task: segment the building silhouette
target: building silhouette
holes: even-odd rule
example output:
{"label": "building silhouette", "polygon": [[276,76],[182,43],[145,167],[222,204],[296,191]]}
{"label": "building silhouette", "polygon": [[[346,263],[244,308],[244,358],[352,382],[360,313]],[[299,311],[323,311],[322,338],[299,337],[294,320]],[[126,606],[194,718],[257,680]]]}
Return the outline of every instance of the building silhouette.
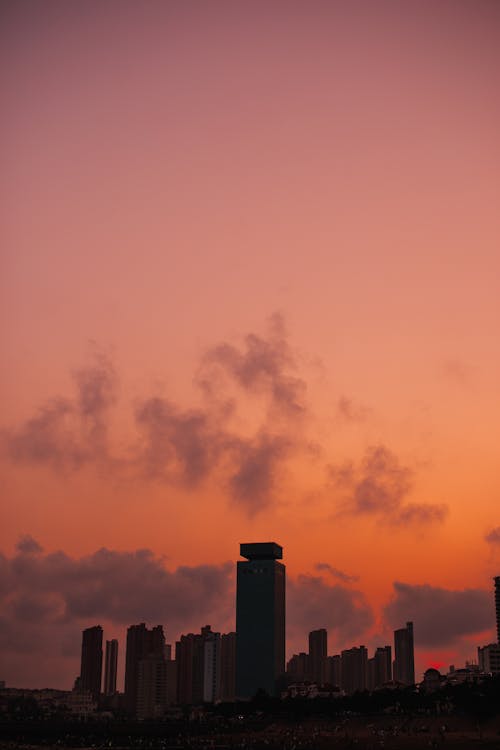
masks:
{"label": "building silhouette", "polygon": [[105,660],[104,683],[104,695],[109,696],[116,694],[118,648],[118,642],[116,639],[106,640]]}
{"label": "building silhouette", "polygon": [[394,680],[404,685],[415,685],[414,646],[413,623],[407,622],[406,627],[394,631],[394,650],[395,654],[394,663]]}
{"label": "building silhouette", "polygon": [[311,680],[319,685],[323,685],[327,680],[327,630],[323,628],[309,632],[309,665]]}
{"label": "building silhouette", "polygon": [[341,651],[341,687],[347,694],[351,694],[357,691],[367,690],[368,664],[367,648],[363,645],[361,646]]}
{"label": "building silhouette", "polygon": [[230,632],[221,636],[221,693],[220,697],[222,702],[232,702],[235,700],[236,690],[235,680],[236,670],[236,632]]}
{"label": "building silhouette", "polygon": [[340,689],[342,682],[341,669],[342,659],[340,654],[336,654],[331,656],[327,657],[327,682],[331,685]]}
{"label": "building silhouette", "polygon": [[294,654],[287,663],[286,668],[286,673],[288,678],[288,682],[298,683],[311,681],[310,660],[309,653],[301,652],[298,654]]}
{"label": "building silhouette", "polygon": [[277,560],[282,559],[282,547],[274,542],[266,543],[248,543],[240,545],[240,554],[247,560],[237,562],[236,639],[236,698],[251,699],[258,690],[264,690],[270,695],[277,695],[279,688],[278,681],[285,672],[285,566]]}
{"label": "building silhouette", "polygon": [[495,607],[496,617],[497,639],[497,643],[500,644],[500,576],[496,576],[494,579],[495,589]]}
{"label": "building silhouette", "polygon": [[81,664],[79,688],[82,692],[89,692],[94,700],[98,700],[101,692],[102,662],[103,654],[102,649],[103,631],[100,625],[83,630],[82,635]]}
{"label": "building silhouette", "polygon": [[166,652],[165,639],[162,626],[159,625],[149,630],[144,623],[136,625],[129,626],[127,633],[124,702],[126,710],[131,714],[136,715],[138,707],[137,703],[139,682],[139,665],[141,661],[151,656],[165,660]]}
{"label": "building silhouette", "polygon": [[167,661],[164,654],[156,653],[150,653],[137,661],[137,686],[135,715],[140,719],[151,719],[163,716],[168,704],[167,681]]}

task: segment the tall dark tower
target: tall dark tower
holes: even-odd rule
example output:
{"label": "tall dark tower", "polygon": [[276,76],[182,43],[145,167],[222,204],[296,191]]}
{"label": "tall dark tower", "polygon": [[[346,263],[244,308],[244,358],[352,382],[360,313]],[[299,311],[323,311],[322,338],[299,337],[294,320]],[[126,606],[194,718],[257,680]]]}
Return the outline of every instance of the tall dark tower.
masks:
{"label": "tall dark tower", "polygon": [[500,644],[500,576],[494,577],[495,589],[495,603],[496,615],[497,637],[497,643]]}
{"label": "tall dark tower", "polygon": [[395,656],[394,663],[394,680],[398,681],[405,685],[414,685],[415,683],[413,622],[407,622],[406,628],[399,629],[394,632],[394,652]]}
{"label": "tall dark tower", "polygon": [[309,656],[310,674],[312,681],[322,685],[326,682],[327,650],[327,630],[323,628],[309,632]]}
{"label": "tall dark tower", "polygon": [[101,689],[102,661],[103,653],[102,649],[103,631],[100,625],[83,630],[82,638],[80,685],[82,690],[90,692],[94,700],[98,700]]}
{"label": "tall dark tower", "polygon": [[114,638],[113,640],[106,640],[105,661],[104,693],[107,696],[115,695],[116,691],[117,670],[118,648],[118,641]]}
{"label": "tall dark tower", "polygon": [[276,695],[278,690],[278,680],[285,672],[285,566],[277,561],[283,557],[282,547],[274,542],[266,543],[248,543],[240,545],[240,554],[247,559],[237,563],[236,641],[236,698],[247,699],[252,698],[259,689],[263,689],[270,695]]}

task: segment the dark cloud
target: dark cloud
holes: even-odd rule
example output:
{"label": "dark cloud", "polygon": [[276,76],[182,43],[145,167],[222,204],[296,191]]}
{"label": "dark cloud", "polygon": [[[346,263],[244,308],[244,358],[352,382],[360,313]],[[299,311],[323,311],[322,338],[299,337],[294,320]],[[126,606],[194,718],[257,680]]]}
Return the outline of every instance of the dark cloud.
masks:
{"label": "dark cloud", "polygon": [[351,463],[337,466],[330,465],[328,469],[329,479],[333,486],[343,493],[345,498],[339,509],[340,514],[365,515],[373,515],[389,522],[401,525],[426,524],[443,521],[448,510],[445,505],[403,503],[413,488],[414,478],[413,470],[402,464],[396,455],[383,445],[379,445],[368,447],[358,468]]}
{"label": "dark cloud", "polygon": [[394,524],[401,525],[425,524],[434,523],[440,523],[444,521],[448,514],[449,510],[447,506],[443,504],[438,505],[410,503],[401,508],[391,519]]}
{"label": "dark cloud", "polygon": [[363,594],[339,584],[329,585],[320,577],[301,575],[297,580],[287,582],[287,607],[290,635],[292,639],[305,634],[312,630],[324,627],[332,633],[338,648],[344,644],[350,645],[372,625],[374,620],[372,611]]}
{"label": "dark cloud", "polygon": [[283,463],[289,455],[292,448],[292,443],[288,438],[278,435],[273,435],[263,432],[254,439],[237,441],[234,450],[236,456],[235,469],[229,481],[230,492],[235,501],[246,508],[247,512],[252,515],[268,506],[273,498],[273,493],[279,473],[283,470]]}
{"label": "dark cloud", "polygon": [[332,566],[328,563],[319,562],[315,566],[316,570],[329,572],[333,577],[337,578],[343,582],[348,583],[355,582],[359,580],[359,576],[353,576],[349,575],[342,571]]}
{"label": "dark cloud", "polygon": [[348,422],[363,422],[368,418],[370,411],[367,407],[357,404],[353,400],[346,397],[345,395],[339,398],[337,405],[337,415],[344,420]]}
{"label": "dark cloud", "polygon": [[21,537],[16,545],[16,550],[22,553],[29,554],[38,554],[43,551],[40,545],[31,535],[25,535]]}
{"label": "dark cloud", "polygon": [[107,413],[114,400],[116,377],[111,362],[102,355],[96,354],[92,365],[73,372],[73,378],[76,388],[76,396],[72,399],[58,397],[51,399],[39,409],[37,414],[26,421],[16,429],[3,431],[3,439],[7,453],[14,462],[21,463],[45,464],[57,469],[70,470],[80,468],[83,464],[91,462],[103,462],[107,457]]}
{"label": "dark cloud", "polygon": [[223,451],[226,440],[224,434],[213,424],[209,414],[201,410],[180,410],[167,400],[156,397],[143,401],[136,411],[136,422],[144,437],[139,463],[146,474],[151,477],[179,481],[188,486],[195,486],[205,479],[219,459]]}
{"label": "dark cloud", "polygon": [[484,538],[487,543],[494,545],[500,545],[500,527],[496,527],[486,534]]}
{"label": "dark cloud", "polygon": [[[101,549],[88,556],[74,558],[62,552],[46,554],[34,540],[24,538],[12,558],[0,557],[0,660],[19,665],[30,654],[33,660],[31,674],[48,652],[55,661],[68,657],[72,659],[72,668],[77,670],[81,632],[83,628],[98,622],[107,622],[123,628],[131,624],[144,621],[164,624],[170,641],[179,634],[207,623],[230,630],[234,627],[234,564],[183,566],[171,571],[167,569],[163,559],[155,556],[150,550],[120,551]],[[18,675],[9,674],[7,678],[19,679]],[[25,670],[31,669],[26,661]]]}
{"label": "dark cloud", "polygon": [[481,633],[494,627],[494,612],[491,592],[480,589],[450,590],[432,586],[427,584],[415,585],[399,582],[394,582],[394,598],[384,607],[384,617],[390,627],[395,628],[404,627],[405,622],[410,621],[414,622],[415,640],[421,647],[448,646],[461,637]]}
{"label": "dark cloud", "polygon": [[208,350],[203,359],[198,378],[200,382],[207,391],[213,392],[214,384],[220,384],[222,375],[227,376],[247,392],[264,393],[269,396],[271,409],[283,415],[296,417],[304,414],[306,386],[305,381],[293,374],[296,368],[295,358],[287,340],[283,319],[278,313],[270,318],[268,336],[264,337],[253,333],[247,334],[242,350],[233,344],[222,343]]}

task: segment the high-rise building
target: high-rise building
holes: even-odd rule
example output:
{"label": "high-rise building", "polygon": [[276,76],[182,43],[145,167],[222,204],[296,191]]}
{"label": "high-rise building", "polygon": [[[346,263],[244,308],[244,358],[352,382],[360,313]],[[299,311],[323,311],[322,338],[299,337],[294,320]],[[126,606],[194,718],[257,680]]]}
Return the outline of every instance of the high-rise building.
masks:
{"label": "high-rise building", "polygon": [[322,685],[326,682],[327,660],[327,630],[323,628],[309,632],[309,663],[311,678],[312,681]]}
{"label": "high-rise building", "polygon": [[286,674],[289,682],[294,682],[298,683],[311,681],[310,658],[309,653],[301,652],[298,654],[294,654],[287,663],[286,668]]}
{"label": "high-rise building", "polygon": [[167,662],[164,654],[156,654],[152,653],[145,656],[138,661],[137,674],[136,716],[140,719],[145,719],[158,718],[164,715],[168,703],[167,694]]}
{"label": "high-rise building", "polygon": [[137,625],[130,626],[127,631],[126,659],[125,672],[125,707],[128,712],[135,715],[137,711],[137,703],[139,676],[139,662],[149,656],[154,656],[165,660],[165,639],[162,626],[159,625],[149,630],[144,623]]}
{"label": "high-rise building", "polygon": [[367,650],[364,645],[341,651],[341,662],[342,688],[348,695],[358,691],[366,690],[367,686],[368,670],[367,662],[368,662]]}
{"label": "high-rise building", "polygon": [[414,645],[413,622],[407,622],[406,627],[394,631],[394,680],[404,685],[415,685],[414,653]]}
{"label": "high-rise building", "polygon": [[[182,636],[176,644],[177,682],[177,689],[178,703],[185,705],[198,705],[204,702],[205,686],[205,644],[216,635],[208,625],[201,628],[201,632],[197,634],[190,633]],[[216,657],[216,661],[220,659],[220,650]],[[212,675],[214,679],[221,679]]]}
{"label": "high-rise building", "polygon": [[104,684],[104,695],[109,696],[114,695],[116,692],[117,668],[118,652],[118,642],[116,639],[106,640],[105,661]]}
{"label": "high-rise building", "polygon": [[327,657],[327,682],[331,685],[340,689],[342,682],[341,667],[342,661],[340,653],[332,656]]}
{"label": "high-rise building", "polygon": [[279,562],[283,555],[282,547],[274,542],[266,543],[248,543],[240,545],[240,554],[247,560],[237,562],[236,640],[236,698],[251,699],[259,689],[263,689],[270,695],[276,695],[279,689],[278,681],[285,672],[285,566]]}
{"label": "high-rise building", "polygon": [[102,668],[102,659],[103,655],[102,648],[103,632],[102,627],[98,625],[84,630],[82,634],[81,666],[79,686],[82,691],[90,692],[94,700],[98,700],[101,690]]}
{"label": "high-rise building", "polygon": [[392,650],[390,645],[382,647],[378,647],[375,652],[374,659],[374,687],[378,688],[391,681],[392,677]]}
{"label": "high-rise building", "polygon": [[497,638],[497,643],[500,644],[500,576],[496,576],[494,579],[495,589],[495,606],[496,616]]}
{"label": "high-rise building", "polygon": [[203,701],[207,703],[214,703],[220,701],[221,689],[221,638],[220,633],[212,633],[205,639],[204,646],[204,672]]}
{"label": "high-rise building", "polygon": [[236,654],[236,632],[232,632],[222,635],[221,640],[221,701],[226,702],[233,702],[235,698]]}

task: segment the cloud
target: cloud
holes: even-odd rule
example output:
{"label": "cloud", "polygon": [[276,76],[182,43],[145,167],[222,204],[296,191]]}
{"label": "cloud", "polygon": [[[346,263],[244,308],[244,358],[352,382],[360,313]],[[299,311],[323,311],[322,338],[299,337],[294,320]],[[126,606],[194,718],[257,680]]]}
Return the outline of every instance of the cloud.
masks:
{"label": "cloud", "polygon": [[[155,556],[151,550],[119,551],[102,549],[81,558],[71,557],[62,551],[46,554],[32,537],[23,537],[11,559],[0,554],[0,660],[11,665],[7,679],[19,683],[21,664],[27,680],[37,681],[35,671],[43,665],[46,655],[59,664],[60,675],[69,669],[74,676],[78,667],[81,629],[100,622],[114,623],[119,629],[142,621],[165,624],[168,640],[208,622],[225,629],[234,629],[234,564],[181,566],[174,570],[167,569],[163,558]],[[70,661],[68,665],[63,661],[68,657]]]}
{"label": "cloud", "polygon": [[337,415],[344,420],[348,422],[360,423],[366,421],[370,413],[370,408],[356,404],[353,400],[342,395],[338,400],[337,405]]}
{"label": "cloud", "polygon": [[306,382],[292,373],[296,370],[296,361],[287,340],[283,317],[276,313],[269,319],[269,332],[267,337],[251,333],[246,336],[243,349],[225,342],[212,347],[205,353],[198,377],[199,381],[208,392],[213,393],[213,384],[220,383],[221,377],[225,375],[238,384],[245,392],[257,394],[264,393],[270,398],[270,411],[290,417],[302,416],[305,411]]}
{"label": "cloud", "polygon": [[447,517],[449,510],[447,506],[443,504],[425,504],[409,503],[401,508],[391,519],[394,524],[401,525],[439,523],[443,522]]}
{"label": "cloud", "polygon": [[76,395],[72,399],[60,397],[51,398],[35,414],[16,429],[3,431],[3,440],[7,453],[15,463],[26,464],[47,464],[58,470],[74,470],[89,462],[104,462],[107,457],[107,413],[115,398],[116,376],[111,362],[101,354],[95,353],[92,364],[73,373]]}
{"label": "cloud", "polygon": [[251,515],[265,508],[271,503],[279,472],[282,471],[284,462],[290,453],[293,444],[288,438],[280,435],[271,435],[263,431],[254,439],[237,441],[235,447],[236,460],[234,472],[229,481],[230,492],[235,501],[246,508],[247,512]]}
{"label": "cloud", "polygon": [[500,526],[493,529],[486,534],[484,538],[487,543],[494,545],[500,545]]}
{"label": "cloud", "polygon": [[359,580],[359,576],[351,576],[336,568],[327,563],[320,562],[315,565],[316,570],[329,572],[333,577],[337,578],[343,582],[348,583],[355,582]]}
{"label": "cloud", "polygon": [[439,646],[448,646],[462,637],[480,633],[492,628],[494,624],[493,596],[491,592],[480,589],[451,590],[432,586],[428,584],[415,585],[394,581],[394,594],[392,599],[384,608],[384,618],[392,628],[403,627],[406,621],[414,621],[415,642],[420,646],[432,647]]}
{"label": "cloud", "polygon": [[295,639],[313,630],[324,627],[333,633],[339,648],[344,644],[352,645],[353,641],[364,633],[374,622],[373,613],[363,594],[339,584],[329,585],[322,578],[309,575],[301,575],[294,581],[287,581],[287,610],[289,618],[290,638]]}
{"label": "cloud", "polygon": [[151,478],[162,478],[167,480],[180,482],[186,486],[192,487],[197,485],[206,478],[221,456],[226,440],[222,431],[213,424],[208,413],[202,410],[181,410],[167,400],[157,397],[153,397],[141,402],[135,413],[136,422],[144,438],[138,461],[143,472]]}
{"label": "cloud", "polygon": [[[202,359],[195,383],[200,389],[202,403],[194,407],[184,407],[167,398],[153,394],[137,401],[133,413],[136,432],[127,452],[111,449],[110,422],[116,400],[117,378],[112,363],[100,353],[96,352],[90,365],[75,370],[72,374],[75,391],[72,397],[56,397],[46,402],[35,415],[16,428],[4,432],[4,447],[9,457],[16,463],[48,466],[57,472],[77,471],[88,464],[105,470],[108,476],[117,476],[127,480],[158,481],[192,491],[208,480],[216,482],[228,493],[231,502],[251,516],[269,506],[275,498],[278,480],[285,475],[284,468],[292,453],[304,447],[290,419],[304,416],[305,382],[294,374],[296,363],[288,342],[282,317],[275,314],[270,320],[267,336],[248,333],[241,348],[227,343],[222,343],[208,350]],[[244,431],[239,410],[252,415],[253,424]],[[263,394],[267,403],[265,413],[261,414],[255,400]],[[234,383],[239,387],[237,399],[228,395]]]}
{"label": "cloud", "polygon": [[340,514],[375,516],[385,521],[400,525],[426,524],[443,521],[448,510],[445,505],[411,503],[404,505],[404,501],[413,489],[414,479],[414,471],[402,464],[396,455],[383,444],[368,447],[358,468],[351,463],[338,466],[331,465],[327,467],[330,483],[345,495],[339,510]]}

